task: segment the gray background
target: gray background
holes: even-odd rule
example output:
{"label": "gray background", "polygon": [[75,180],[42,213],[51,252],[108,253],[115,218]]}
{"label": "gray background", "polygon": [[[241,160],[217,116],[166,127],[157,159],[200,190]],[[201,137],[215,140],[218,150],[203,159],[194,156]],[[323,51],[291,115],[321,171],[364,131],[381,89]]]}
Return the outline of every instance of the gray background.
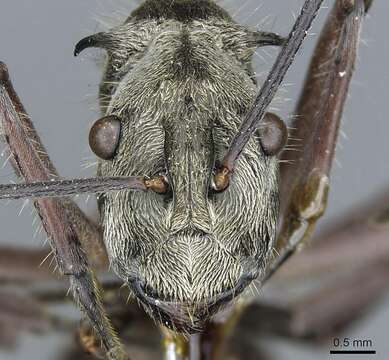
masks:
{"label": "gray background", "polygon": [[[116,8],[126,8],[125,15],[135,5],[135,1],[93,0],[76,1],[30,0],[1,0],[0,15],[0,59],[9,65],[14,84],[31,116],[54,162],[64,177],[83,177],[93,174],[93,168],[83,169],[81,165],[94,160],[87,143],[89,125],[98,117],[96,95],[100,74],[93,54],[84,55],[77,59],[72,56],[74,44],[81,38],[102,28],[96,20],[97,15],[112,14]],[[359,55],[358,67],[352,84],[351,95],[345,112],[342,130],[332,177],[332,188],[328,210],[320,226],[329,223],[385,186],[389,184],[388,140],[389,124],[387,117],[389,72],[388,27],[389,1],[376,0],[362,32],[363,43]],[[220,2],[241,22],[253,26],[264,23],[266,28],[286,35],[304,0],[248,0],[242,1],[226,0]],[[44,234],[32,237],[35,226],[31,224],[34,218],[29,203],[19,215],[23,201],[0,205],[0,244],[10,244],[24,246],[42,246]],[[345,335],[351,337],[372,338],[379,353],[375,359],[387,358],[389,351],[387,336],[389,325],[389,300],[379,302],[379,306]],[[286,117],[291,111],[304,76],[304,70],[316,36],[312,35],[308,39],[285,81],[287,93],[283,93],[274,104],[278,113]],[[0,353],[0,359],[53,359],[59,342],[64,341],[52,337],[49,341],[27,336],[21,342],[18,354]],[[284,341],[273,340],[268,343],[275,359],[328,359],[328,347],[310,348],[303,344],[288,344]],[[275,50],[258,51],[257,72],[267,71],[274,58]],[[0,170],[0,183],[7,183],[15,179],[8,165]],[[328,9],[323,9],[311,32],[317,33]],[[80,201],[81,206],[93,211],[93,200],[87,203],[83,197]],[[334,1],[327,1],[325,5],[330,6]]]}

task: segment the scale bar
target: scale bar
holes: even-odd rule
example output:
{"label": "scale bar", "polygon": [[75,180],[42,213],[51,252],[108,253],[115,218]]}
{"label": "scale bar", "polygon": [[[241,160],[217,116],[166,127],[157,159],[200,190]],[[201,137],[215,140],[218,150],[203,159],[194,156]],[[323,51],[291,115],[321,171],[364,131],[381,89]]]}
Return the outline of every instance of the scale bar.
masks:
{"label": "scale bar", "polygon": [[366,354],[376,354],[376,350],[331,350],[330,353],[331,354]]}

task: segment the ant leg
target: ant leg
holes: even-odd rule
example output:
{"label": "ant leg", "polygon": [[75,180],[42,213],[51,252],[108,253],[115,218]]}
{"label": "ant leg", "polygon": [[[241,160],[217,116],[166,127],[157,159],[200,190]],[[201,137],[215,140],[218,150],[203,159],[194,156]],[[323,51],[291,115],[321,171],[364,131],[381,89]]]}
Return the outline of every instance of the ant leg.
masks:
{"label": "ant leg", "polygon": [[355,64],[359,42],[359,35],[365,11],[365,5],[363,0],[337,0],[331,12],[321,35],[312,60],[304,88],[291,126],[295,129],[291,139],[298,138],[302,145],[298,152],[290,152],[283,154],[281,168],[281,224],[279,237],[276,250],[281,254],[270,267],[267,278],[291,255],[295,252],[298,246],[311,236],[317,221],[325,211],[329,187],[329,176],[336,145],[339,126]]}
{"label": "ant leg", "polygon": [[[44,198],[33,201],[50,241],[57,264],[62,274],[69,276],[71,291],[76,302],[90,320],[101,339],[109,359],[129,359],[124,349],[111,325],[100,300],[100,291],[93,272],[89,267],[86,257],[81,247],[81,233],[77,227],[72,221],[71,211],[75,206],[65,202],[60,198]],[[50,161],[22,105],[12,87],[5,64],[0,63],[0,115],[1,133],[8,145],[12,158],[13,165],[17,173],[27,181],[47,181],[56,176],[55,170]],[[88,223],[84,223],[85,227],[89,227]]]}
{"label": "ant leg", "polygon": [[[97,225],[92,222],[79,208],[76,203],[69,199],[63,198],[61,200],[68,213],[69,218],[73,223],[82,243],[83,247],[88,250],[88,257],[93,266],[99,267],[107,265],[107,258],[102,239],[102,233]],[[0,80],[12,103],[25,134],[29,139],[31,149],[46,169],[49,179],[51,180],[59,178],[58,172],[48,156],[47,152],[38,135],[33,124],[13,87],[9,77],[6,65],[0,62]],[[33,178],[29,179],[27,174],[18,165],[16,160],[12,155],[11,162],[17,175],[29,182],[33,182]],[[16,156],[23,156],[21,153]],[[0,130],[0,135],[3,133]]]}

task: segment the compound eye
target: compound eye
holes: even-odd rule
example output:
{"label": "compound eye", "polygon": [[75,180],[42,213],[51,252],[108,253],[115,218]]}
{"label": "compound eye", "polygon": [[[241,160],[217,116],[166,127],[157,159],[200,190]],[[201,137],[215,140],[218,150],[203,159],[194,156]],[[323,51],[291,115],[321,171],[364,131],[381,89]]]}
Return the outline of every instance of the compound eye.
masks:
{"label": "compound eye", "polygon": [[264,118],[263,122],[258,130],[262,147],[266,155],[271,156],[277,155],[282,151],[286,144],[288,139],[288,133],[287,128],[284,122],[276,115],[272,113],[267,113]]}
{"label": "compound eye", "polygon": [[89,134],[89,144],[92,151],[100,158],[104,160],[110,160],[114,157],[118,147],[120,139],[121,127],[121,122],[119,118],[115,115],[111,115],[102,118],[96,121],[92,127]]}

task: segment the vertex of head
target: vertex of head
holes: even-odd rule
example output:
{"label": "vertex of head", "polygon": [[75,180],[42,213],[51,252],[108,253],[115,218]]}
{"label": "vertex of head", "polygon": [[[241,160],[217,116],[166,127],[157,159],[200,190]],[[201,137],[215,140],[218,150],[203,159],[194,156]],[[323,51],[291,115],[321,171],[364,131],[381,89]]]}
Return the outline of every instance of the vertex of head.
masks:
{"label": "vertex of head", "polygon": [[133,11],[129,19],[143,20],[150,19],[172,19],[184,22],[195,20],[205,20],[212,17],[220,18],[221,20],[230,21],[232,20],[228,13],[212,1],[208,0],[148,0],[139,7]]}

